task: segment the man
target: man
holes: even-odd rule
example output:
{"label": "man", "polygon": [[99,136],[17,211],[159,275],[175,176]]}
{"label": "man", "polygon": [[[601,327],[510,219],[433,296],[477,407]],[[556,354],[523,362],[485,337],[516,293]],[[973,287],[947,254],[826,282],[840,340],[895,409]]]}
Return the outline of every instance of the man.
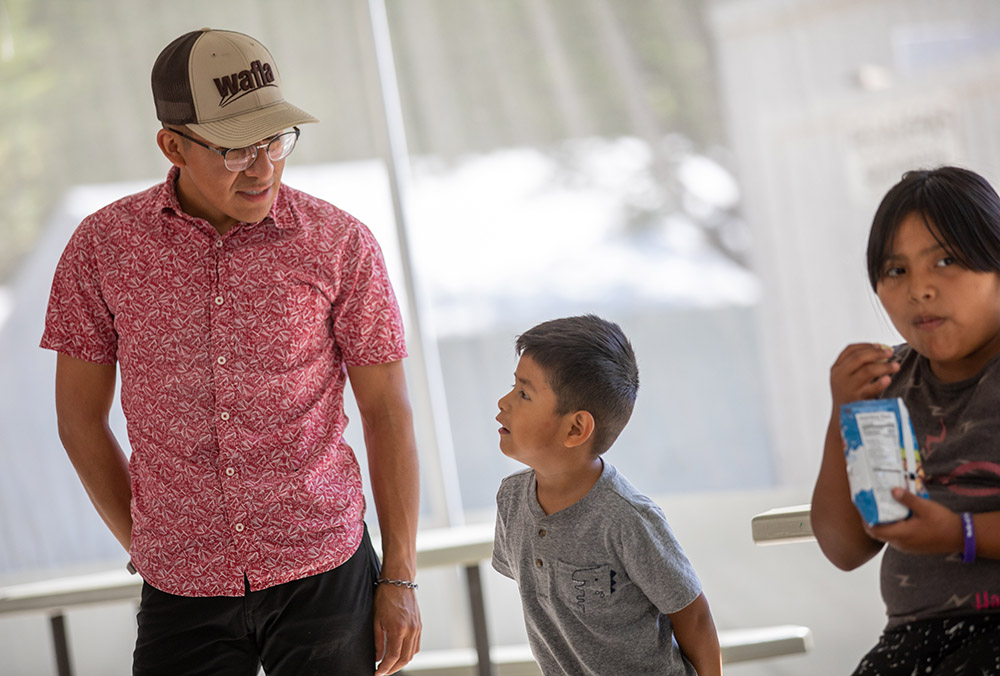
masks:
{"label": "man", "polygon": [[[133,669],[135,674],[255,674],[260,664],[268,674],[388,674],[400,670],[419,649],[421,626],[415,595],[415,537],[418,507],[418,472],[410,411],[401,360],[406,354],[399,311],[377,243],[363,225],[334,206],[280,184],[285,161],[299,137],[298,125],[318,120],[285,102],[271,53],[252,38],[238,33],[205,29],[183,35],[165,48],[152,68],[152,88],[159,120],[158,147],[173,165],[165,183],[112,204],[84,220],[68,244],[55,274],[42,346],[57,351],[56,403],[60,437],[94,505],[144,580]],[[362,481],[355,456],[344,440],[343,391],[348,379],[358,402],[383,545],[381,571],[365,529]],[[107,425],[118,365],[122,375],[121,398],[133,453],[128,461]]]}

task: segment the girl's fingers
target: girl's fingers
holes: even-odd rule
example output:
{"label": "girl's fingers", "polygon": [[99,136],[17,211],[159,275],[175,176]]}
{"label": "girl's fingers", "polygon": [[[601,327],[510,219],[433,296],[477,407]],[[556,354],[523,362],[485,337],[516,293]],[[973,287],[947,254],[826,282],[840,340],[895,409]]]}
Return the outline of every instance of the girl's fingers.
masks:
{"label": "girl's fingers", "polygon": [[850,345],[844,349],[831,369],[831,388],[835,403],[874,398],[887,388],[894,373],[900,369],[898,363],[891,361],[892,349],[882,345],[866,343]]}

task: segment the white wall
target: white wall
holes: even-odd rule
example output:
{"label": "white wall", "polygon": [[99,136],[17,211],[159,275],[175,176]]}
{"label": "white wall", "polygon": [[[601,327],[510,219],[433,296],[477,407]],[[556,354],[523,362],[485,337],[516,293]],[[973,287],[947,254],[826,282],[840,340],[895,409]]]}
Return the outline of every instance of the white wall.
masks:
{"label": "white wall", "polygon": [[1000,75],[1000,4],[987,0],[961,0],[945,3],[929,0],[717,0],[710,14],[722,84],[722,98],[744,196],[743,209],[754,235],[753,267],[763,285],[759,330],[776,466],[781,482],[801,487],[814,481],[829,413],[828,370],[842,348],[851,342],[899,342],[868,286],[864,258],[868,229],[879,199],[906,169],[953,162],[975,169],[994,182],[1000,178],[1000,90],[995,85]]}

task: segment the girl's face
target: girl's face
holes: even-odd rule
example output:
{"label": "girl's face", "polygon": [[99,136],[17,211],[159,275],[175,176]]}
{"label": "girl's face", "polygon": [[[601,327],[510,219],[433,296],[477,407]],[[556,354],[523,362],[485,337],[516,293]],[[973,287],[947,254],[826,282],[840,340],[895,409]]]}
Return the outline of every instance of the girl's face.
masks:
{"label": "girl's face", "polygon": [[919,213],[913,212],[900,223],[890,244],[876,288],[877,295],[895,327],[910,346],[929,360],[933,372],[942,382],[953,382],[970,378],[979,372],[992,357],[1000,353],[1000,276],[995,272],[976,272],[963,267],[948,254],[938,241],[940,237],[933,223],[926,222]]}

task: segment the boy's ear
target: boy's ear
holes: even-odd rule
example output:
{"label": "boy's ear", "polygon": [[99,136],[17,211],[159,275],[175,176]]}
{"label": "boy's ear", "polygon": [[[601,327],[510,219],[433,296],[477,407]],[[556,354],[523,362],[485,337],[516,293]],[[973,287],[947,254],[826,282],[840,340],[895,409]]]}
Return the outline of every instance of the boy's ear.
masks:
{"label": "boy's ear", "polygon": [[595,422],[591,413],[585,410],[581,410],[567,415],[569,427],[564,444],[568,447],[577,447],[587,442],[592,438],[595,427]]}
{"label": "boy's ear", "polygon": [[174,165],[182,168],[186,163],[179,138],[165,129],[161,128],[157,134],[157,144],[164,156]]}

